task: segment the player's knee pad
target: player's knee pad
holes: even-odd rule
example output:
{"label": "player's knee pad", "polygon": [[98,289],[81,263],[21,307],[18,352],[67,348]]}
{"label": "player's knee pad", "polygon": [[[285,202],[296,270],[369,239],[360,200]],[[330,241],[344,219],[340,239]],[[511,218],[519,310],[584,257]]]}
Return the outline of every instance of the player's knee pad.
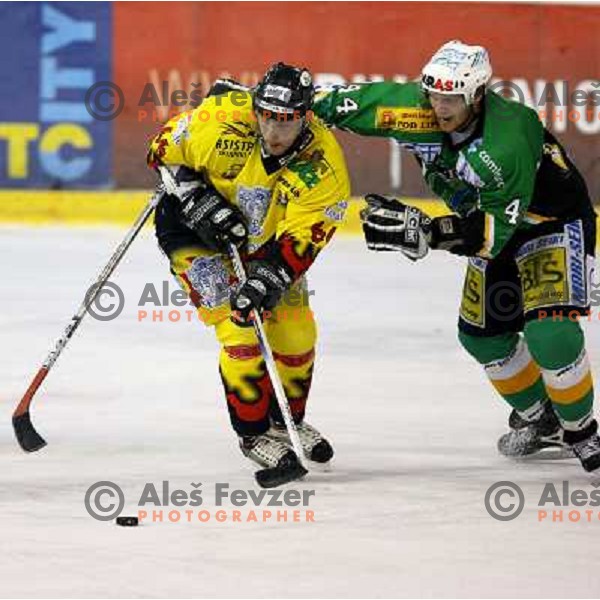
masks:
{"label": "player's knee pad", "polygon": [[584,334],[578,321],[565,318],[558,320],[546,319],[527,321],[524,333],[527,344],[532,355],[538,364],[545,369],[558,369],[575,361],[584,349]]}
{"label": "player's knee pad", "polygon": [[461,344],[466,351],[478,362],[483,365],[506,358],[513,352],[519,341],[519,336],[515,333],[509,333],[493,336],[473,336],[459,330],[458,338]]}

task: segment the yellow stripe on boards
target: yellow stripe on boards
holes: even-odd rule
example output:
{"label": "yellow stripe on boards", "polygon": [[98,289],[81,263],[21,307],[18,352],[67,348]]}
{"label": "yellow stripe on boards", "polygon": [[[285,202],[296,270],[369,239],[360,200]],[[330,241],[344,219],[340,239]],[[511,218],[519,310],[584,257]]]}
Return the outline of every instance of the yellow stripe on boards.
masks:
{"label": "yellow stripe on boards", "polygon": [[[151,190],[120,190],[116,191],[62,190],[1,189],[0,194],[0,224],[47,225],[98,225],[111,224],[127,226],[131,224],[146,204],[151,194]],[[357,236],[362,235],[362,230],[359,213],[366,205],[362,197],[353,197],[350,201],[345,222],[339,229],[341,235]],[[400,198],[403,202],[419,208],[432,217],[447,215],[451,212],[441,200],[430,199]],[[486,218],[486,240],[493,235],[492,219]],[[600,246],[600,226],[598,232],[598,241]]]}
{"label": "yellow stripe on boards", "polygon": [[149,200],[150,192],[137,190],[125,191],[45,191],[23,190],[0,190],[0,223],[34,225],[60,225],[131,224]]}
{"label": "yellow stripe on boards", "polygon": [[[52,224],[85,225],[116,224],[129,225],[141,211],[149,199],[151,192],[147,190],[91,191],[85,190],[70,191],[58,190],[0,190],[0,223],[15,224],[32,224],[39,225]],[[359,214],[366,204],[362,198],[354,197],[349,204],[346,220],[339,229],[340,233],[351,235],[363,234]],[[431,216],[441,216],[449,213],[443,202],[434,200],[402,199],[407,203],[416,206]]]}

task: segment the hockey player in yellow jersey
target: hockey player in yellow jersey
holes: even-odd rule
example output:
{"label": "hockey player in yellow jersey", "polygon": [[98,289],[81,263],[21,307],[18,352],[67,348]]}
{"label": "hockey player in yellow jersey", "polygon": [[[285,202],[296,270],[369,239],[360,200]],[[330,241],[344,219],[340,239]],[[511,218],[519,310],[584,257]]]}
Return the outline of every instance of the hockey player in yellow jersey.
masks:
{"label": "hockey player in yellow jersey", "polygon": [[[260,311],[306,457],[317,462],[327,463],[334,455],[330,443],[303,418],[310,388],[315,357],[316,326],[310,309],[305,274],[344,219],[350,185],[343,155],[332,133],[311,116],[314,88],[309,71],[280,63],[273,66],[254,90],[216,85],[200,106],[169,121],[151,142],[148,157],[149,165],[161,173],[166,192],[156,211],[156,234],[160,246],[170,260],[171,269],[196,306],[201,319],[214,329],[221,347],[219,367],[231,420],[243,453],[262,467],[277,469],[297,459],[290,444],[251,321],[252,310]],[[240,249],[249,277],[242,285],[236,278],[226,248],[231,241]]]}

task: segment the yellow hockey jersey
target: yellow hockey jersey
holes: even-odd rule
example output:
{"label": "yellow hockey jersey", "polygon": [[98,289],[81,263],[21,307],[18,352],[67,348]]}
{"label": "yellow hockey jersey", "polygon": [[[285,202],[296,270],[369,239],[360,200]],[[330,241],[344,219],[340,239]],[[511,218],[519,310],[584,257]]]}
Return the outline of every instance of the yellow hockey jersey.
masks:
{"label": "yellow hockey jersey", "polygon": [[252,95],[240,90],[217,96],[208,97],[195,109],[182,114],[169,121],[151,142],[148,158],[150,167],[183,165],[196,171],[225,198],[240,209],[246,218],[249,232],[248,254],[253,254],[266,244],[275,241],[279,244],[282,256],[298,278],[303,274],[343,220],[350,192],[349,177],[342,152],[333,134],[317,119],[309,119],[307,142],[284,164],[273,170],[266,167],[258,134],[258,124],[252,108]]}

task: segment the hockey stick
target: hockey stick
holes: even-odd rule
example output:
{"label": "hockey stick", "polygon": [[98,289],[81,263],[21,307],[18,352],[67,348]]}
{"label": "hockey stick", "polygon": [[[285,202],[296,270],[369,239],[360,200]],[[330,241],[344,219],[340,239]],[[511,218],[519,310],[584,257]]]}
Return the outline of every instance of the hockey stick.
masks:
{"label": "hockey stick", "polygon": [[46,441],[41,437],[32,424],[30,416],[30,409],[34,396],[73,334],[77,329],[92,304],[134,240],[156,207],[165,191],[160,190],[154,194],[125,237],[115,251],[95,282],[89,289],[76,314],[72,317],[71,321],[31,382],[27,390],[13,413],[12,421],[17,440],[22,449],[27,452],[33,452],[41,449],[46,445]]}
{"label": "hockey stick", "polygon": [[[259,344],[273,388],[278,405],[283,417],[290,439],[293,448],[302,467],[307,471],[304,455],[296,426],[292,416],[286,394],[282,384],[270,346],[268,342],[260,316],[255,309],[251,314],[252,321]],[[247,279],[245,269],[237,248],[233,243],[229,243],[228,248],[231,260],[237,277],[242,284]]]}

